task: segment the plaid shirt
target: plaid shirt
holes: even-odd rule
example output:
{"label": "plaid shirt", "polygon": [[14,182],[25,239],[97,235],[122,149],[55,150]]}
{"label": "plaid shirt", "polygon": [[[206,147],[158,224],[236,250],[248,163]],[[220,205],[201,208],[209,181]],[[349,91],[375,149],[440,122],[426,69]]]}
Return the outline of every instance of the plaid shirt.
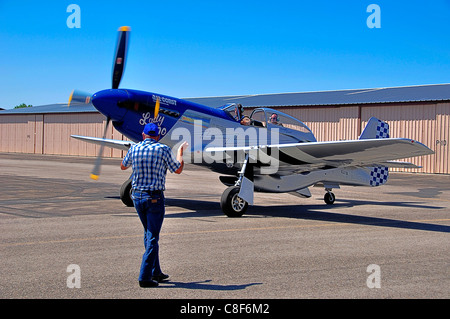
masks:
{"label": "plaid shirt", "polygon": [[127,167],[132,166],[133,174],[132,186],[133,190],[142,191],[148,191],[165,190],[165,181],[167,169],[168,169],[173,173],[182,165],[176,159],[169,146],[157,142],[152,139],[148,138],[141,142],[132,145],[128,151],[122,162],[123,166]]}

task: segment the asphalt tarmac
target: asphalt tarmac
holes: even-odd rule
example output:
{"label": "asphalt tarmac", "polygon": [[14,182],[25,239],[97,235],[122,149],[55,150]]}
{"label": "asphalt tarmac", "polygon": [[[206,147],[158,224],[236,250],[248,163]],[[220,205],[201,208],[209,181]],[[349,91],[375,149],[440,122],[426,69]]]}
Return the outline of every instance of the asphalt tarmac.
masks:
{"label": "asphalt tarmac", "polygon": [[160,240],[160,258],[163,271],[170,275],[170,281],[152,289],[141,289],[137,283],[143,247],[143,230],[134,208],[124,207],[119,198],[119,189],[130,173],[119,169],[120,159],[105,159],[99,181],[89,180],[89,174],[95,159],[17,154],[0,154],[0,176],[1,190],[0,203],[0,298],[130,298],[173,299],[222,298],[231,299],[370,298],[429,298],[446,299],[450,297],[450,176],[401,173],[390,173],[388,184],[376,188],[344,186],[335,190],[336,202],[330,206],[323,202],[324,188],[311,188],[312,198],[303,199],[287,194],[255,194],[255,203],[242,218],[228,218],[220,211],[219,200],[225,186],[219,182],[218,175],[200,167],[188,165],[182,175],[167,174],[166,215]]}

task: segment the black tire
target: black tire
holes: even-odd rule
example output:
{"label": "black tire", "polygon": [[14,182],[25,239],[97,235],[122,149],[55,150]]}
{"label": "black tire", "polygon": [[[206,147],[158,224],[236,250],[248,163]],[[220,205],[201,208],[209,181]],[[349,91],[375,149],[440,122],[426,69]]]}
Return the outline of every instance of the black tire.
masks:
{"label": "black tire", "polygon": [[327,205],[332,205],[335,201],[335,195],[331,192],[326,192],[324,196],[324,200]]}
{"label": "black tire", "polygon": [[131,197],[131,190],[132,184],[131,186],[132,180],[131,178],[122,184],[120,191],[120,198],[124,204],[128,207],[132,207],[134,206],[133,201]]}
{"label": "black tire", "polygon": [[248,203],[242,199],[238,195],[239,191],[239,187],[231,186],[224,191],[222,195],[220,205],[225,215],[229,217],[240,217],[244,214],[248,207]]}

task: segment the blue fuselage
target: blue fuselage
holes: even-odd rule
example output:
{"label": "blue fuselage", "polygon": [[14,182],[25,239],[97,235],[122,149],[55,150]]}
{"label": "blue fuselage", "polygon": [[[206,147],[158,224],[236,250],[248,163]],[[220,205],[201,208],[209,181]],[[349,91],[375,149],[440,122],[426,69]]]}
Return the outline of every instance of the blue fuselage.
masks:
{"label": "blue fuselage", "polygon": [[[150,122],[156,123],[161,129],[161,138],[164,138],[177,122],[181,119],[187,110],[203,114],[208,117],[212,117],[228,121],[231,126],[238,124],[222,110],[213,108],[176,98],[154,93],[135,90],[123,89],[107,89],[94,94],[92,98],[92,102],[96,109],[112,120],[115,128],[127,137],[135,142],[141,141],[142,137],[142,129],[144,125]],[[160,109],[156,118],[154,117],[155,105],[158,98],[160,99]]]}

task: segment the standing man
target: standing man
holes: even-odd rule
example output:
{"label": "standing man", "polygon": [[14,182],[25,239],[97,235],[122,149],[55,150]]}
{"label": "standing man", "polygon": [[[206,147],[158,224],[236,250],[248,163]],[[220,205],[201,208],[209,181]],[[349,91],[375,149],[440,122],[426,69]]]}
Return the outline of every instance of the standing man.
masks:
{"label": "standing man", "polygon": [[176,159],[169,146],[159,143],[159,128],[155,123],[150,123],[145,126],[142,134],[143,138],[142,142],[132,145],[128,151],[121,164],[121,169],[125,170],[131,166],[133,171],[132,178],[132,197],[134,205],[144,228],[144,238],[145,252],[143,255],[139,278],[139,285],[144,288],[151,287],[157,287],[158,283],[168,279],[169,276],[165,274],[161,271],[159,260],[159,236],[165,213],[164,200],[165,180],[168,168],[172,173],[181,174],[184,166],[183,156],[183,152],[189,144],[185,142],[179,147]]}

